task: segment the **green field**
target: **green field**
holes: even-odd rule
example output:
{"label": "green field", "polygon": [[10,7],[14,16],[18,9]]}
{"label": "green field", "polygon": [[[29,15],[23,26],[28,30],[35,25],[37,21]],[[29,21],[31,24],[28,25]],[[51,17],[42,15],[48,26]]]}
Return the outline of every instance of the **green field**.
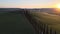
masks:
{"label": "green field", "polygon": [[32,26],[23,14],[11,13],[0,13],[0,34],[34,34],[34,30]]}

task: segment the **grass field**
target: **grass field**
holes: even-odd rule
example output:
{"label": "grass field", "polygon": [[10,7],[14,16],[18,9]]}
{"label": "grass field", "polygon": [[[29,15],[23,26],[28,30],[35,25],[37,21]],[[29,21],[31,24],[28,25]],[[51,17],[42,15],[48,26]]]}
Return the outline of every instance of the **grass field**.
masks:
{"label": "grass field", "polygon": [[34,30],[32,26],[23,14],[11,13],[0,13],[0,34],[34,34]]}
{"label": "grass field", "polygon": [[[31,12],[30,15],[36,20],[38,24],[42,24],[40,23],[45,24],[47,24],[50,29],[51,27],[53,31],[54,30],[58,33],[56,34],[60,34],[60,16],[56,15],[50,14],[43,12]],[[39,21],[40,21],[40,22],[39,23]]]}

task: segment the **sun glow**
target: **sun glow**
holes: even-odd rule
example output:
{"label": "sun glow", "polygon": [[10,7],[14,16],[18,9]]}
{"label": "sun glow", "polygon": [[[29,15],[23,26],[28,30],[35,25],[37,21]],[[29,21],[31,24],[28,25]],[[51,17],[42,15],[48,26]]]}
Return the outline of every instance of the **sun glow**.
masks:
{"label": "sun glow", "polygon": [[60,12],[60,4],[57,4],[56,6],[56,10]]}
{"label": "sun glow", "polygon": [[55,5],[56,9],[55,7],[55,12],[53,13],[58,14],[60,14],[60,4],[57,4]]}
{"label": "sun glow", "polygon": [[57,8],[60,8],[60,4],[59,5],[58,3]]}

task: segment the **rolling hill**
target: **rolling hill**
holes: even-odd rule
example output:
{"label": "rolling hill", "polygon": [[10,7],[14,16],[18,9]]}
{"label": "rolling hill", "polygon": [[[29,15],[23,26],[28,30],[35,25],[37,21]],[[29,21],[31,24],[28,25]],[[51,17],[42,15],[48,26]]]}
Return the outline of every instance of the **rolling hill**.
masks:
{"label": "rolling hill", "polygon": [[[44,12],[30,12],[30,14],[32,17],[32,19],[33,17],[35,21],[39,24],[40,24],[41,27],[44,28],[41,26],[41,23],[47,25],[49,29],[50,28],[52,28],[52,30],[57,32],[57,34],[60,34],[60,16],[58,15],[54,15]],[[50,31],[50,29],[47,30]],[[46,29],[47,29],[47,28],[46,28]]]}

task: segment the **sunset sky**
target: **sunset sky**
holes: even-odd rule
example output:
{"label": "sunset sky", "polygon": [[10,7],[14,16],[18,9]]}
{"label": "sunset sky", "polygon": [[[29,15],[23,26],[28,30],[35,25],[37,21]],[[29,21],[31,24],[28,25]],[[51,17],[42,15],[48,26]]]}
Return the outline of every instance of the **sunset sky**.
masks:
{"label": "sunset sky", "polygon": [[55,8],[56,3],[57,4],[60,4],[60,0],[0,0],[0,8]]}

